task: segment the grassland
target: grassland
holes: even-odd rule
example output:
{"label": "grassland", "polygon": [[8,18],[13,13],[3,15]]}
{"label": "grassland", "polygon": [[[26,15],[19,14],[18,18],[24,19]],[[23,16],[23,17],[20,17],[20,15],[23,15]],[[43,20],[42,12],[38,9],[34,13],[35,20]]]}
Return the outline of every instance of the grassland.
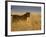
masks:
{"label": "grassland", "polygon": [[16,22],[14,19],[14,22],[11,22],[11,31],[27,31],[36,30],[40,30],[41,28],[41,15],[37,13],[32,13],[29,15],[31,16],[26,19],[28,20],[20,20]]}

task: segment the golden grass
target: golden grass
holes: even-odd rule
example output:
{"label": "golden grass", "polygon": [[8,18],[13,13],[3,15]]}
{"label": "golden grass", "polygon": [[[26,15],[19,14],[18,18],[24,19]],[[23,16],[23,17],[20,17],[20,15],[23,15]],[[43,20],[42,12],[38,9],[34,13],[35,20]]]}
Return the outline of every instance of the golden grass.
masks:
{"label": "golden grass", "polygon": [[11,23],[11,31],[24,31],[35,30],[40,30],[41,28],[41,24],[40,19],[41,21],[41,15],[36,14],[34,13],[35,14],[32,13],[29,18],[26,19],[28,20],[20,20],[16,22],[14,19],[14,22]]}

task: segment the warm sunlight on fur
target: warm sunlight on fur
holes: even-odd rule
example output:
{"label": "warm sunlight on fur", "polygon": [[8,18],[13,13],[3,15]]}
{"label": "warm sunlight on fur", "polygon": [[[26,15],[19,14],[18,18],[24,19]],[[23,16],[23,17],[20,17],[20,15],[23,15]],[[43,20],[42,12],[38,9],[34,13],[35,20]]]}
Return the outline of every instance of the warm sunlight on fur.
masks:
{"label": "warm sunlight on fur", "polygon": [[20,16],[22,17],[15,15],[17,16],[12,15],[11,17],[12,17],[11,27],[11,31],[27,31],[36,30],[40,30],[41,28],[41,15],[37,13],[31,13],[26,15]]}

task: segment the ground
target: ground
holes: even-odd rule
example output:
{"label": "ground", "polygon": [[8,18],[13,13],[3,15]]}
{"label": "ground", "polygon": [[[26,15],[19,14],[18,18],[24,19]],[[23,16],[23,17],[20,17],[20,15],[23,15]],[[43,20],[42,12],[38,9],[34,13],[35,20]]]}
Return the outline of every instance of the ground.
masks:
{"label": "ground", "polygon": [[26,19],[28,20],[21,20],[17,21],[13,20],[15,21],[11,23],[11,31],[25,31],[29,30],[27,31],[31,30],[29,31],[34,30],[40,30],[41,28],[41,15],[39,14],[33,13],[30,15],[31,16]]}

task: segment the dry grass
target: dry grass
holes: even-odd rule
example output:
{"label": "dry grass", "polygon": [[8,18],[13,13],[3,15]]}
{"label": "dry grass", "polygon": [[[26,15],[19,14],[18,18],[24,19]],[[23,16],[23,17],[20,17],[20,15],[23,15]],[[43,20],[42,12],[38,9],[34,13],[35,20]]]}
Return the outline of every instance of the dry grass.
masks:
{"label": "dry grass", "polygon": [[13,20],[15,21],[11,23],[11,31],[22,31],[33,30],[40,30],[41,28],[41,23],[40,22],[41,16],[37,14],[34,13],[33,12],[29,18],[26,19],[28,20],[21,20],[17,21]]}

